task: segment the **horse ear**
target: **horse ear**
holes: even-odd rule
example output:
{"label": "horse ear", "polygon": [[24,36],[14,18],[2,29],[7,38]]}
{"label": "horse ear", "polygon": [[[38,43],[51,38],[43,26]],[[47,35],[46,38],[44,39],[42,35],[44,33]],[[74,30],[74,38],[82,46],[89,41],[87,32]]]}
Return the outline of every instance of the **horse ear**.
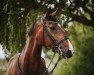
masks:
{"label": "horse ear", "polygon": [[58,7],[52,14],[51,12],[51,16],[56,16],[57,15]]}
{"label": "horse ear", "polygon": [[46,16],[56,16],[57,14],[58,8],[52,8],[54,9],[49,8],[46,14]]}

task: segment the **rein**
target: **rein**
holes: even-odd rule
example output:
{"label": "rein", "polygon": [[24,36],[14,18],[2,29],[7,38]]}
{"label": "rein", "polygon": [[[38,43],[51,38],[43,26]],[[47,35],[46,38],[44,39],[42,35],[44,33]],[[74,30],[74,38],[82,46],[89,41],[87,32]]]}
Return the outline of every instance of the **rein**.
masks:
{"label": "rein", "polygon": [[59,57],[53,68],[50,72],[51,75],[52,75],[54,70],[56,67],[58,63],[61,59],[60,57]]}
{"label": "rein", "polygon": [[19,64],[19,59],[21,55],[21,53],[20,53],[17,60],[17,67],[19,70],[21,74],[21,75],[25,75],[24,71],[22,70]]}
{"label": "rein", "polygon": [[[56,53],[54,53],[52,58],[46,70],[44,71],[43,75],[45,75],[45,74],[48,70],[54,58]],[[49,72],[50,75],[52,72]],[[53,69],[52,68],[52,70],[53,70]]]}

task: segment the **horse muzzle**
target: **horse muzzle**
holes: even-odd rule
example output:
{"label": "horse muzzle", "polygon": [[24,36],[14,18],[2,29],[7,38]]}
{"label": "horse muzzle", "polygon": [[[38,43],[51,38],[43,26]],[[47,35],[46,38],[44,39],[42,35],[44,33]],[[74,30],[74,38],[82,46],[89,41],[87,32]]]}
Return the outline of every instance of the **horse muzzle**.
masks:
{"label": "horse muzzle", "polygon": [[57,52],[62,60],[62,58],[66,58],[64,59],[68,58],[71,58],[72,57],[74,52],[72,51],[74,50],[68,50],[70,49],[66,50],[62,49],[59,47],[57,48],[53,48],[53,50],[52,48],[53,52]]}
{"label": "horse muzzle", "polygon": [[70,50],[66,50],[68,51],[61,50],[60,54],[59,52],[60,58],[65,58],[66,59],[67,58],[71,58],[73,54],[74,53]]}
{"label": "horse muzzle", "polygon": [[73,54],[74,53],[70,50],[68,50],[66,54],[67,59],[68,58],[71,58]]}

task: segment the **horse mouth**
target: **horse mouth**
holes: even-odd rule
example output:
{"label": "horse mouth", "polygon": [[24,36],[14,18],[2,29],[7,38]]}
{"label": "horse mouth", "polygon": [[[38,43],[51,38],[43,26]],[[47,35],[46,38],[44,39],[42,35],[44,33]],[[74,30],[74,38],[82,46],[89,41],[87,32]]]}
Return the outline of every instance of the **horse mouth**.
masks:
{"label": "horse mouth", "polygon": [[53,48],[52,50],[53,52],[57,52],[59,54],[60,58],[66,58],[64,59],[69,58],[70,58],[74,55],[73,54],[72,50],[68,50],[66,51],[62,49],[59,50],[58,48],[56,49]]}

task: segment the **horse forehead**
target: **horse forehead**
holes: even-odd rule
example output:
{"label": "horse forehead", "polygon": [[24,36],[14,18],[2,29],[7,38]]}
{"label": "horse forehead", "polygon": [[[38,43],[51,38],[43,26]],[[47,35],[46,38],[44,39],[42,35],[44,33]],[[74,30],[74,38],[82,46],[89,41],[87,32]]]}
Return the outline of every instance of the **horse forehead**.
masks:
{"label": "horse forehead", "polygon": [[51,22],[46,22],[46,26],[49,27],[56,26],[57,28],[58,24],[59,23]]}

